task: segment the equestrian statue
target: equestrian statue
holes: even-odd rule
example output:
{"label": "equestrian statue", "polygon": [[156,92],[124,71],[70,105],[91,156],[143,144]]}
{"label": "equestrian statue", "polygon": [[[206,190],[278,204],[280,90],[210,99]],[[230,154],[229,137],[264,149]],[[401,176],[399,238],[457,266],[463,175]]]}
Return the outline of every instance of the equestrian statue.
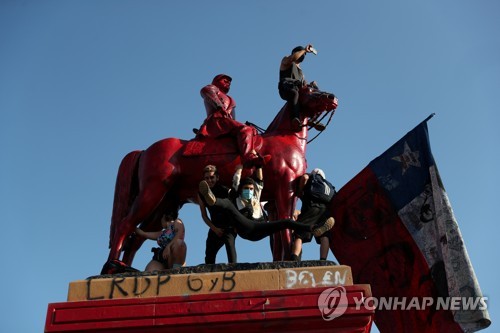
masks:
{"label": "equestrian statue", "polygon": [[[116,183],[110,231],[109,253],[108,262],[120,261],[126,265],[131,265],[135,254],[145,240],[133,234],[137,226],[146,231],[161,230],[161,216],[167,211],[178,212],[184,204],[189,202],[196,203],[200,178],[204,166],[208,164],[218,165],[221,183],[230,184],[235,167],[241,164],[245,166],[244,173],[250,174],[254,166],[263,165],[266,185],[260,200],[269,202],[266,206],[271,220],[290,218],[293,214],[297,198],[296,193],[298,179],[306,172],[307,164],[305,156],[309,132],[313,127],[318,129],[317,122],[329,114],[329,122],[338,104],[338,100],[333,94],[321,91],[314,85],[306,85],[301,88],[299,100],[300,110],[299,116],[300,126],[294,124],[297,118],[293,107],[286,103],[263,133],[258,134],[254,126],[236,122],[230,112],[234,101],[216,95],[218,90],[209,86],[201,89],[207,111],[207,118],[194,139],[188,141],[176,138],[168,138],[155,142],[145,150],[132,151],[124,157],[119,167]],[[278,234],[273,235],[273,261],[286,260],[290,257],[291,234],[288,229]],[[231,78],[226,75],[218,75],[211,84],[215,86],[230,83]],[[217,123],[210,119],[215,117],[225,119],[221,130],[217,128]],[[230,130],[224,130],[225,126],[230,126]],[[107,272],[103,267],[103,274]]]}

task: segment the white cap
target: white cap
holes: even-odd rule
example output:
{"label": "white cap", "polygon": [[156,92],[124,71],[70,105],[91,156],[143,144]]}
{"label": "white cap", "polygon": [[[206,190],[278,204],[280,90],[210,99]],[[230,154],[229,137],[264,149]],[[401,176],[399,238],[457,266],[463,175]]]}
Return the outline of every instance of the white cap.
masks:
{"label": "white cap", "polygon": [[317,174],[318,174],[324,179],[326,179],[325,174],[322,169],[316,168],[314,169],[313,169],[311,173],[312,175]]}

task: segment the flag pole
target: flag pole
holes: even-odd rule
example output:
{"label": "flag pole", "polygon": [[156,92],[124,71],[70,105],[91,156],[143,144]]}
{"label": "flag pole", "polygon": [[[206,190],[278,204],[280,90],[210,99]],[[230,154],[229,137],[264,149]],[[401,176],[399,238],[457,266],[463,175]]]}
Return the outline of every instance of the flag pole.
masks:
{"label": "flag pole", "polygon": [[423,122],[426,122],[432,118],[435,114],[436,113],[433,113],[429,115]]}

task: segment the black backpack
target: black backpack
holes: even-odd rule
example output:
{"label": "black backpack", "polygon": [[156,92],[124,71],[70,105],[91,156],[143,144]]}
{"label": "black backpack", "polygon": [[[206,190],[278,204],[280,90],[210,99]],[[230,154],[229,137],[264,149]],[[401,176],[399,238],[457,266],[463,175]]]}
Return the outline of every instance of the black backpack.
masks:
{"label": "black backpack", "polygon": [[336,193],[335,188],[331,183],[318,174],[311,174],[309,178],[308,185],[306,188],[306,194],[314,201],[322,203],[329,203],[335,194]]}

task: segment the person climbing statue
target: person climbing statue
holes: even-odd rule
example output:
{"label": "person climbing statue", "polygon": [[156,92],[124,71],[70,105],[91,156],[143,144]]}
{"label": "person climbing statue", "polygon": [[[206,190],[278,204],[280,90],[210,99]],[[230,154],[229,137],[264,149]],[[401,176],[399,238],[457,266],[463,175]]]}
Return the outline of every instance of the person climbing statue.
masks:
{"label": "person climbing statue", "polygon": [[[307,53],[312,53],[316,54],[316,51],[310,43],[306,47],[300,46],[295,47],[289,56],[283,57],[280,66],[278,90],[281,98],[289,103],[289,105],[292,109],[291,115],[292,127],[294,131],[300,131],[302,124],[300,117],[299,92],[301,88],[307,85],[303,72],[300,66]],[[319,123],[314,125],[323,130],[325,125]],[[308,85],[316,89],[318,88],[314,81]]]}
{"label": "person climbing statue", "polygon": [[333,221],[329,219],[322,220],[315,224],[306,224],[297,222],[291,219],[285,219],[263,223],[258,223],[242,214],[228,198],[217,198],[212,191],[207,181],[204,180],[199,183],[199,194],[209,206],[218,207],[231,217],[230,221],[236,229],[239,236],[244,239],[252,241],[258,241],[279,231],[287,229],[303,232],[311,232],[318,237],[333,227]]}

